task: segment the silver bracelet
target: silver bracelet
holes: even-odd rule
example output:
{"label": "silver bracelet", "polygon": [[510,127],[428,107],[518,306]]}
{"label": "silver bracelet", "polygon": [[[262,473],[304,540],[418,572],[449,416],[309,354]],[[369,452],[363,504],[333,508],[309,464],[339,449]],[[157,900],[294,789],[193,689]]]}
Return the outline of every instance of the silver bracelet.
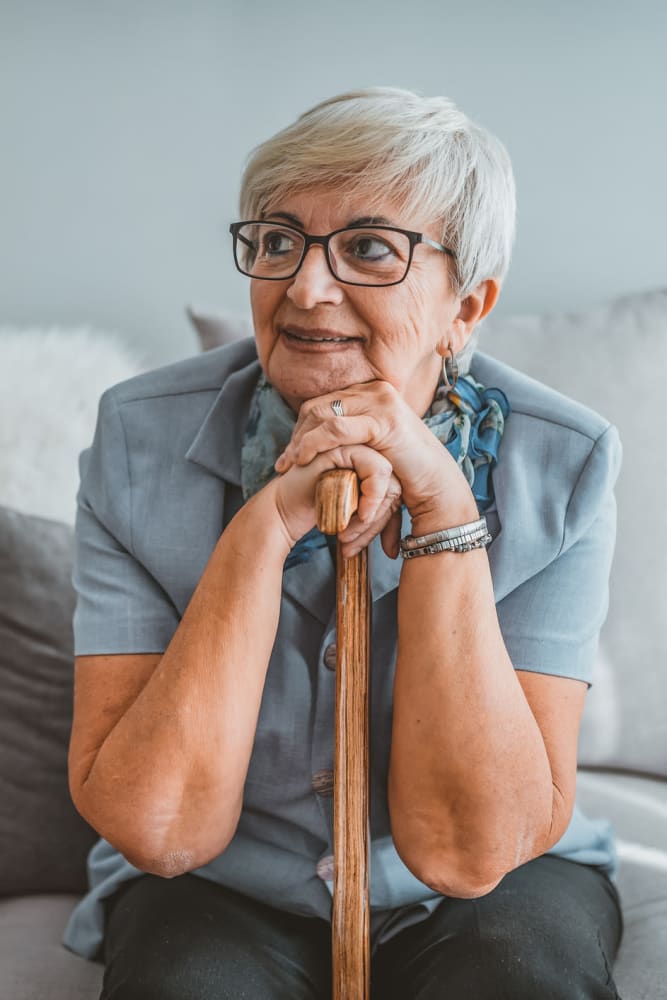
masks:
{"label": "silver bracelet", "polygon": [[488,531],[486,521],[484,516],[477,521],[419,536],[407,536],[400,541],[400,554],[404,559],[446,551],[466,552],[476,548],[484,547],[492,541],[492,537]]}
{"label": "silver bracelet", "polygon": [[420,536],[416,536],[408,535],[401,540],[401,547],[407,549],[418,548],[435,542],[446,541],[462,537],[464,535],[473,535],[484,534],[488,531],[485,517],[481,516],[478,520],[449,528],[444,529]]}

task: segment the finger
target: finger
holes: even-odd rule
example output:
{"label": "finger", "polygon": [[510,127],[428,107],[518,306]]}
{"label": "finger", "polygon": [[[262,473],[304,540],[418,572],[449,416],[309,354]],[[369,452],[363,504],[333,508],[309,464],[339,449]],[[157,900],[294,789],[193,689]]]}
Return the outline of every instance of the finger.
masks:
{"label": "finger", "polygon": [[316,456],[311,465],[314,473],[318,475],[325,471],[336,468],[345,469],[354,469],[360,482],[360,494],[357,512],[359,520],[367,523],[373,520],[376,512],[387,495],[394,497],[400,490],[400,486],[393,474],[391,465],[385,457],[364,445],[338,447]]}
{"label": "finger", "polygon": [[381,542],[383,550],[389,558],[395,559],[399,556],[402,523],[402,519],[400,509],[392,512],[391,516],[381,533]]}
{"label": "finger", "polygon": [[[392,512],[400,506],[401,498],[401,487],[399,482],[390,467],[390,474],[385,487],[385,492],[383,496],[377,504],[371,515],[367,516],[360,516],[360,520],[365,524],[369,524],[371,521],[376,522],[380,519],[388,518]],[[362,480],[361,489],[363,494],[368,490],[370,494],[371,485]],[[383,481],[378,478],[377,483],[378,489],[385,485]]]}
{"label": "finger", "polygon": [[391,499],[400,488],[393,476],[392,467],[388,460],[368,447],[356,445],[350,448],[337,448],[343,462],[343,467],[347,467],[349,462],[356,472],[360,481],[360,496],[356,514],[359,521],[364,524],[370,524],[375,521],[381,508],[384,503],[391,503]]}
{"label": "finger", "polygon": [[[381,502],[371,521],[363,521],[356,515],[352,518],[347,528],[339,534],[339,539],[348,546],[353,546],[356,552],[368,545],[376,535],[381,533],[400,506],[401,499],[400,486],[396,478],[392,475],[387,493]],[[400,514],[398,531],[400,537]]]}
{"label": "finger", "polygon": [[[393,386],[380,380],[372,380],[366,383],[359,383],[342,390],[306,401],[301,406],[290,441],[282,454],[275,463],[276,471],[285,472],[294,463],[294,452],[302,443],[304,436],[324,424],[330,427],[338,427],[338,433],[334,439],[340,443],[351,440],[351,436],[341,432],[344,422],[355,416],[365,416],[374,418],[369,431],[379,440],[383,432],[378,414],[390,409],[397,394]],[[333,401],[340,401],[344,410],[344,416],[340,417],[332,409]],[[334,445],[330,436],[323,445],[324,450]],[[369,440],[367,434],[356,438],[361,442]]]}
{"label": "finger", "polygon": [[332,419],[316,425],[302,434],[298,440],[292,440],[282,454],[290,464],[307,465],[319,454],[344,445],[367,445],[374,441],[377,436],[377,419],[369,415],[356,415],[347,417],[337,417],[332,414]]}
{"label": "finger", "polygon": [[401,399],[397,391],[390,383],[378,379],[372,379],[367,382],[353,384],[344,389],[340,389],[305,401],[300,407],[295,428],[297,434],[304,428],[330,417],[334,414],[332,405],[336,400],[341,402],[345,416],[363,413],[373,412],[379,407],[390,405],[394,399]]}
{"label": "finger", "polygon": [[[320,397],[305,401],[301,406],[291,438],[286,449],[288,461],[282,463],[281,467],[285,470],[292,462],[292,455],[306,434],[325,423],[331,424],[340,423],[351,416],[358,416],[374,412],[374,399],[368,396],[378,395],[372,391],[378,384],[371,382],[361,384]],[[341,403],[344,409],[344,417],[339,416],[331,407],[335,401]]]}
{"label": "finger", "polygon": [[299,410],[293,436],[298,438],[303,432],[324,421],[337,415],[332,407],[334,402],[340,401],[345,416],[367,412],[372,405],[373,383],[363,383],[355,386],[351,386],[319,397],[304,401]]}
{"label": "finger", "polygon": [[357,522],[357,528],[349,534],[347,530],[338,536],[343,546],[343,551],[346,558],[350,557],[363,549],[368,547],[376,536],[380,534],[384,525],[389,520],[386,516],[381,519],[376,520],[370,525],[363,526],[359,529],[359,522]]}

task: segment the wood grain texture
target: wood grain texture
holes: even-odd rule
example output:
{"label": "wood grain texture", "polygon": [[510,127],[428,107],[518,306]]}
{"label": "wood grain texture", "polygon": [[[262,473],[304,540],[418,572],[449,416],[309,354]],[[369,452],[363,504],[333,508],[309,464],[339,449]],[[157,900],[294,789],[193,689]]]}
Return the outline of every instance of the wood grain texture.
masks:
{"label": "wood grain texture", "polygon": [[336,534],[344,529],[348,524],[358,505],[359,488],[356,474],[350,469],[336,469],[322,475],[317,485],[316,494],[317,522],[319,530],[327,534]]}
{"label": "wood grain texture", "polygon": [[[334,766],[334,881],[332,918],[333,1000],[370,1000],[369,791],[369,715],[370,605],[367,549],[349,559],[343,558],[339,542],[337,553],[337,659]],[[357,475],[351,470],[336,470],[323,475],[318,486],[318,527],[327,533],[336,533],[346,526],[359,501]]]}

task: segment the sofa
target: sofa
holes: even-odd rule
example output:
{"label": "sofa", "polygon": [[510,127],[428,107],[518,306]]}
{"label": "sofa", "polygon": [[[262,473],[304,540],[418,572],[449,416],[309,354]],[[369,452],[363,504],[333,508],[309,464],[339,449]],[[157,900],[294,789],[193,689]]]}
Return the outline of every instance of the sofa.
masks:
{"label": "sofa", "polygon": [[[96,1000],[100,991],[103,965],[72,955],[60,942],[69,914],[86,887],[86,856],[97,836],[73,809],[67,789],[66,762],[72,698],[72,616],[74,596],[70,580],[78,452],[92,439],[97,401],[104,388],[149,366],[148,361],[132,354],[118,337],[87,331],[15,331],[0,328],[0,999],[11,1000]],[[618,539],[611,580],[609,616],[602,632],[593,685],[587,697],[579,745],[578,802],[590,816],[608,817],[615,827],[619,853],[618,887],[624,905],[625,931],[614,974],[622,1000],[667,1000],[667,642],[661,617],[667,607],[667,524],[661,515],[667,478],[662,440],[663,416],[660,378],[667,369],[667,288],[626,297],[577,313],[488,318],[482,330],[478,347],[602,412],[620,428],[625,458],[618,486]],[[249,333],[248,320],[210,310],[188,309],[203,350]],[[184,345],[184,355],[197,349],[194,342]]]}

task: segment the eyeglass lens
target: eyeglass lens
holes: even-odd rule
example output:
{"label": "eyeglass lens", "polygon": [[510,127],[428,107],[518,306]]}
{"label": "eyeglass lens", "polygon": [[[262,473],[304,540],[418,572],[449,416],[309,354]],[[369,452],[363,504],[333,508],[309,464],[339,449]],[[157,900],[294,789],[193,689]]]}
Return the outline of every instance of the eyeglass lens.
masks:
{"label": "eyeglass lens", "polygon": [[[354,283],[383,285],[401,281],[409,266],[411,246],[409,237],[397,230],[370,227],[342,230],[331,237],[328,247],[330,265],[337,278]],[[252,277],[275,279],[290,277],[297,272],[302,260],[305,243],[304,236],[297,230],[274,223],[253,223],[242,226],[238,231],[236,245],[237,263],[241,270]]]}

